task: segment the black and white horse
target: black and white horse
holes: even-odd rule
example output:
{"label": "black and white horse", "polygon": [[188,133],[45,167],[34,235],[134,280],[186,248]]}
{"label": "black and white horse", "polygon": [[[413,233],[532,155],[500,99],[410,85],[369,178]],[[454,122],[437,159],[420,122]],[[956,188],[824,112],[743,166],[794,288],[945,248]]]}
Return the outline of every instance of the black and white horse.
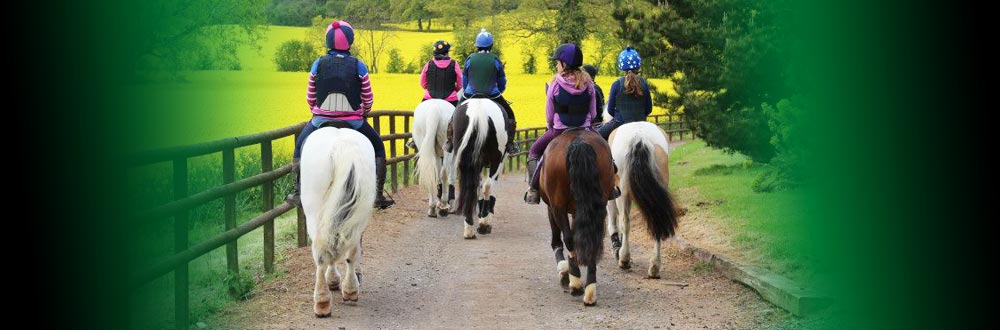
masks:
{"label": "black and white horse", "polygon": [[[465,218],[463,237],[467,239],[476,238],[476,233],[489,234],[492,229],[490,222],[496,200],[493,189],[502,171],[502,163],[508,138],[505,122],[504,111],[493,100],[476,98],[466,101],[457,107],[452,118],[453,135],[451,140],[456,142],[455,155],[455,168],[460,180],[457,209]],[[478,208],[479,227],[473,232],[474,221],[473,217]],[[483,176],[483,169],[489,167],[488,175]]]}

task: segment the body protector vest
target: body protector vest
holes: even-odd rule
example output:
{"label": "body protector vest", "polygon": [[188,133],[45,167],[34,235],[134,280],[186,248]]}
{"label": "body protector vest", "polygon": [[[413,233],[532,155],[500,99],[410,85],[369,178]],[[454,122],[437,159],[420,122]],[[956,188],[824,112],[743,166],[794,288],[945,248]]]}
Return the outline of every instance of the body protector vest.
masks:
{"label": "body protector vest", "polygon": [[428,64],[428,69],[426,75],[428,92],[432,98],[439,99],[446,99],[455,89],[457,79],[457,75],[455,71],[455,61],[451,61],[446,68],[439,68],[432,59]]}
{"label": "body protector vest", "polygon": [[[622,88],[616,96],[615,103],[616,111],[621,120],[625,122],[645,121],[646,119],[647,112],[645,100],[643,97],[636,97],[626,94],[624,88],[624,78],[619,78],[619,83]],[[639,81],[644,92],[648,93],[649,89],[647,83],[643,78],[639,77]]]}
{"label": "body protector vest", "polygon": [[489,94],[497,82],[497,76],[498,74],[496,66],[497,56],[491,53],[475,53],[470,56],[470,65],[467,79],[470,79],[469,83],[474,88],[477,93],[484,94]]}
{"label": "body protector vest", "polygon": [[342,57],[331,53],[322,57],[315,78],[317,102],[322,110],[330,112],[352,112],[360,109],[361,101],[361,83],[358,77],[358,60],[350,56]]}
{"label": "body protector vest", "polygon": [[590,108],[591,95],[589,91],[585,91],[578,95],[574,95],[567,91],[562,86],[558,86],[559,92],[554,99],[555,111],[559,116],[561,122],[567,126],[572,127],[578,127],[584,125]]}

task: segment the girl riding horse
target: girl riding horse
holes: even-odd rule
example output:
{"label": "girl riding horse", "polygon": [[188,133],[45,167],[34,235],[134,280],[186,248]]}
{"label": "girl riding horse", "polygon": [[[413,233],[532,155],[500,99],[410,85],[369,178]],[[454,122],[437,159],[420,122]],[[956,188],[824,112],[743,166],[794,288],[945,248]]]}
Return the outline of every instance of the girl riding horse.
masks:
{"label": "girl riding horse", "polygon": [[651,95],[647,81],[637,73],[641,65],[641,56],[631,47],[627,47],[618,55],[618,68],[626,73],[613,83],[608,98],[608,114],[614,116],[612,120],[599,127],[598,132],[607,140],[612,131],[626,123],[644,121],[652,110],[652,104]]}
{"label": "girl riding horse", "polygon": [[546,109],[547,131],[535,141],[529,152],[528,165],[530,180],[530,186],[524,197],[525,202],[532,204],[539,204],[538,183],[538,176],[539,160],[549,143],[565,130],[578,127],[589,128],[597,110],[594,84],[589,74],[581,70],[583,58],[582,52],[577,45],[570,43],[560,45],[549,59],[556,60],[557,73],[547,88],[546,103]]}
{"label": "girl riding horse", "polygon": [[372,109],[373,95],[367,67],[363,61],[352,56],[349,51],[354,39],[354,31],[351,25],[343,21],[334,21],[326,28],[326,44],[329,49],[327,54],[317,59],[312,65],[308,83],[307,100],[313,116],[304,126],[296,141],[293,162],[294,191],[286,197],[286,201],[296,204],[300,203],[301,180],[299,167],[303,143],[310,134],[325,125],[349,127],[361,133],[369,140],[375,152],[376,192],[374,207],[384,209],[393,205],[394,201],[385,199],[383,192],[386,173],[386,157],[384,145],[378,133],[364,118]]}
{"label": "girl riding horse", "polygon": [[462,71],[454,60],[449,57],[449,53],[451,45],[442,39],[433,44],[433,59],[427,62],[421,72],[421,85],[425,92],[423,98],[424,101],[431,99],[441,99],[450,103],[454,106],[458,106],[458,93],[462,92],[463,78]]}

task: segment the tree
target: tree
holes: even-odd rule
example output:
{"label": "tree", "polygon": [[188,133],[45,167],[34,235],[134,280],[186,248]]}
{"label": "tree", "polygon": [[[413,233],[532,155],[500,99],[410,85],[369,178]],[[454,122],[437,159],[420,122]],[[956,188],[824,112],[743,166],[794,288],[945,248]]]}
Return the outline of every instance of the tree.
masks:
{"label": "tree", "polygon": [[588,34],[586,18],[583,13],[580,5],[579,0],[564,0],[563,4],[557,13],[556,28],[558,43],[574,43],[580,46]]}
{"label": "tree", "polygon": [[677,109],[681,106],[698,134],[710,145],[732,152],[740,152],[759,162],[766,162],[774,156],[775,150],[769,142],[772,135],[767,116],[759,105],[764,103],[773,104],[791,94],[783,76],[786,69],[787,50],[783,42],[788,32],[783,23],[783,15],[787,16],[788,0],[674,0],[668,5],[661,1],[617,1],[613,15],[620,27],[619,36],[641,52],[643,59],[643,70],[649,76],[671,76],[675,71],[683,74],[675,83],[680,96],[667,104]]}
{"label": "tree", "polygon": [[427,9],[437,17],[440,17],[443,23],[452,25],[455,30],[459,27],[470,28],[473,20],[493,14],[493,1],[489,0],[452,0],[450,1],[438,1],[427,4]]}
{"label": "tree", "polygon": [[322,3],[315,0],[273,0],[267,3],[266,11],[268,23],[278,25],[303,26],[307,26],[311,23],[310,18],[320,14],[323,9]]}
{"label": "tree", "polygon": [[431,21],[433,13],[427,8],[428,0],[405,0],[392,3],[392,15],[400,20],[417,20],[418,26],[418,31],[424,31],[423,21],[427,20],[427,31],[430,32]]}
{"label": "tree", "polygon": [[355,30],[355,37],[353,46],[355,54],[367,63],[370,71],[378,74],[378,59],[385,51],[389,41],[396,36],[390,31],[378,31],[382,23],[387,21],[391,18],[390,3],[386,0],[372,0],[368,1],[351,1],[346,8],[348,18]]}
{"label": "tree", "polygon": [[163,71],[176,73],[181,70],[202,69],[240,69],[240,63],[236,54],[239,47],[249,45],[258,49],[258,41],[262,39],[266,21],[265,12],[266,0],[193,0],[187,1],[145,2],[138,4],[133,16],[143,18],[137,21],[138,28],[123,34],[123,38],[131,39],[122,42],[135,46],[127,56],[133,76],[142,72]]}

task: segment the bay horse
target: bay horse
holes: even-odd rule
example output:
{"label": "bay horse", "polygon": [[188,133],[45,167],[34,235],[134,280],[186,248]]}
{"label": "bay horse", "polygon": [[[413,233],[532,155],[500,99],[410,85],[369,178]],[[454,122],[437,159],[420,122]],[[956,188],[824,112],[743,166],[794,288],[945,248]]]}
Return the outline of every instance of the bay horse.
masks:
{"label": "bay horse", "polygon": [[[455,157],[454,172],[458,174],[460,182],[457,210],[466,217],[463,234],[464,239],[476,239],[476,233],[489,234],[493,230],[490,222],[494,209],[496,198],[492,189],[502,171],[502,162],[508,137],[506,130],[504,111],[492,99],[474,98],[466,101],[457,107],[452,118],[452,141],[458,142],[454,152]],[[479,226],[473,232],[473,216],[478,207]],[[484,178],[483,169],[488,167],[488,173]]]}
{"label": "bay horse", "polygon": [[[548,215],[552,232],[551,246],[554,251],[560,283],[571,290],[573,296],[584,295],[583,301],[585,306],[596,305],[596,278],[597,264],[603,252],[603,239],[605,232],[606,203],[615,187],[614,169],[609,146],[599,134],[586,129],[572,129],[563,132],[546,147],[539,179],[540,197],[548,206]],[[586,289],[581,281],[580,265],[587,266]],[[564,245],[569,255],[568,260],[563,254]]]}
{"label": "bay horse", "polygon": [[[428,217],[446,216],[454,203],[454,180],[449,167],[444,165],[452,161],[452,153],[444,151],[444,146],[447,136],[447,127],[456,108],[451,103],[438,99],[429,99],[420,103],[414,111],[414,121],[411,129],[413,140],[417,147],[416,173],[421,187],[428,193]],[[445,194],[444,185],[448,185],[447,196]]]}
{"label": "bay horse", "polygon": [[324,127],[311,134],[304,143],[301,161],[301,203],[306,217],[308,234],[312,240],[312,254],[316,267],[314,295],[314,312],[317,317],[330,317],[332,309],[330,289],[340,287],[344,301],[357,301],[360,284],[362,251],[361,238],[371,219],[376,191],[375,157],[373,148],[365,136],[351,129]]}
{"label": "bay horse", "polygon": [[[654,240],[654,254],[651,258],[647,274],[649,278],[658,278],[661,267],[661,242],[675,235],[678,224],[678,217],[673,200],[668,188],[669,181],[668,160],[668,139],[666,133],[657,125],[647,122],[633,122],[621,126],[612,132],[609,139],[613,157],[619,170],[621,195],[614,201],[607,202],[611,214],[607,229],[611,234],[612,246],[620,267],[626,269],[631,268],[631,262],[629,246],[630,214],[633,203],[640,211],[645,222],[647,230]],[[621,220],[617,220],[621,209]],[[619,228],[623,229],[619,238]]]}

